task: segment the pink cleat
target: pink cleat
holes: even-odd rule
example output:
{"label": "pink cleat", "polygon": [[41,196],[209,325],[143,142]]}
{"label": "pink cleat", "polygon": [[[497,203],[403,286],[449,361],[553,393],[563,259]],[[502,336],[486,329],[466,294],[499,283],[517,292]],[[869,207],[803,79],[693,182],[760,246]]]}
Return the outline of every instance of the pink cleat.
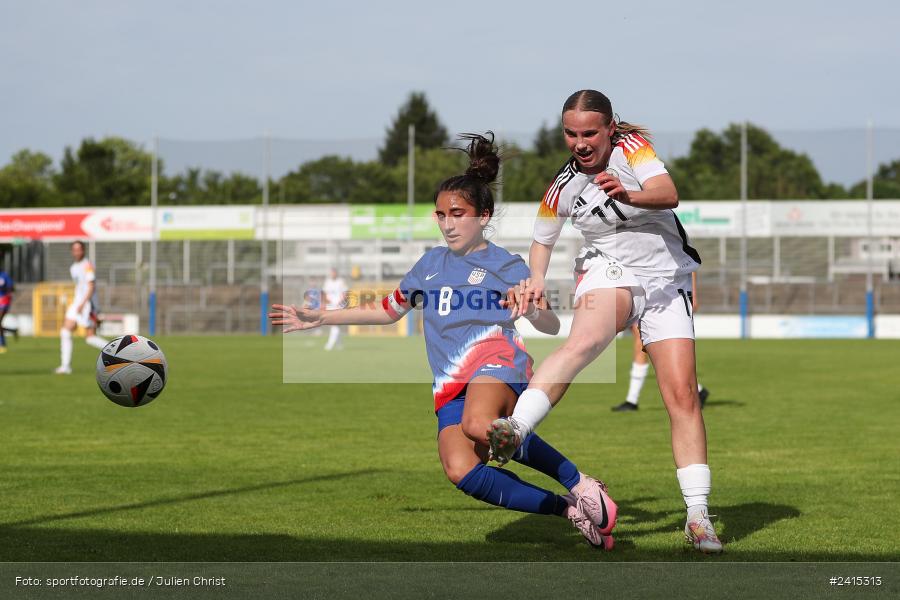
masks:
{"label": "pink cleat", "polygon": [[687,520],[685,527],[685,536],[686,542],[692,545],[696,549],[705,554],[717,554],[723,552],[723,545],[717,536],[707,513],[703,510]]}
{"label": "pink cleat", "polygon": [[575,527],[583,535],[585,539],[592,547],[602,549],[606,551],[612,550],[614,546],[614,538],[610,535],[602,534],[599,529],[583,511],[579,502],[573,494],[568,494],[563,497],[569,505],[563,515],[570,520]]}
{"label": "pink cleat", "polygon": [[581,478],[578,484],[572,488],[571,495],[577,502],[581,510],[599,530],[601,534],[606,536],[610,535],[616,524],[617,514],[617,504],[608,496],[606,483],[579,472]]}

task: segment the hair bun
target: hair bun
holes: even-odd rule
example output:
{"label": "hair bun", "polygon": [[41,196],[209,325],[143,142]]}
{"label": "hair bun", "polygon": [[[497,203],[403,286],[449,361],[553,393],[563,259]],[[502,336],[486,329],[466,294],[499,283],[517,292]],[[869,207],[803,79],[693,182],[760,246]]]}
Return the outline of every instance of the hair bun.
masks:
{"label": "hair bun", "polygon": [[492,183],[496,180],[499,170],[501,160],[497,150],[494,145],[494,133],[489,131],[484,135],[467,133],[460,135],[460,139],[470,141],[466,150],[470,163],[465,174],[483,181],[488,184]]}

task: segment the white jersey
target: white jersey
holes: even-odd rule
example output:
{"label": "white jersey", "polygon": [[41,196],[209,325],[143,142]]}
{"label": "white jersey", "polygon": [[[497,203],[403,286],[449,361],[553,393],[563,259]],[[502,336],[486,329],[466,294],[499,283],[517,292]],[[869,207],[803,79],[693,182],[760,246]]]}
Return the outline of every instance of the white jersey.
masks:
{"label": "white jersey", "polygon": [[329,278],[325,280],[323,287],[323,291],[326,297],[326,309],[331,310],[343,308],[345,304],[345,296],[348,289],[342,278],[339,277],[334,279]]}
{"label": "white jersey", "polygon": [[[690,247],[687,234],[673,211],[644,209],[620,203],[610,198],[593,181],[596,175],[581,174],[573,157],[561,169],[542,200],[534,229],[534,240],[545,245],[555,245],[567,217],[584,236],[585,242],[576,265],[576,270],[580,270],[585,262],[596,257],[619,263],[636,275],[649,276],[676,276],[694,271],[699,267],[700,258],[696,250]],[[613,148],[607,170],[615,172],[626,190],[639,191],[648,179],[668,172],[648,141],[636,134],[629,134],[620,139]]]}
{"label": "white jersey", "polygon": [[95,281],[95,274],[93,266],[87,258],[83,258],[81,261],[74,263],[70,266],[70,274],[72,279],[75,283],[75,299],[73,304],[78,305],[87,299],[93,301],[93,298],[88,298],[89,284]]}

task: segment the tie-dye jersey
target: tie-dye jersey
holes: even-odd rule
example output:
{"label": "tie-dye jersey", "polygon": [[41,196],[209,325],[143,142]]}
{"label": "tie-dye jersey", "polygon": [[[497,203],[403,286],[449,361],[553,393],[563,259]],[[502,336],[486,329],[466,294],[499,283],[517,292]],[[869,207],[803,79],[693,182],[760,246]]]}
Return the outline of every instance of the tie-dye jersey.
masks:
{"label": "tie-dye jersey", "polygon": [[14,283],[11,277],[5,271],[0,271],[0,309],[7,308],[11,302]]}
{"label": "tie-dye jersey", "polygon": [[[602,256],[628,267],[635,274],[647,276],[674,276],[695,271],[700,265],[700,255],[690,246],[686,232],[672,210],[652,210],[639,208],[614,201],[592,181],[597,176],[581,173],[573,157],[560,170],[542,200],[534,228],[534,241],[548,245],[554,245],[566,220],[570,218],[574,227],[584,234],[585,245],[580,256]],[[607,170],[618,176],[626,190],[639,191],[648,179],[668,172],[649,142],[637,134],[629,134],[617,142],[611,154]]]}
{"label": "tie-dye jersey", "polygon": [[412,308],[423,309],[424,329],[427,356],[434,376],[433,389],[436,411],[450,401],[464,393],[465,387],[478,370],[511,384],[528,383],[532,374],[532,360],[525,350],[524,342],[509,317],[509,309],[500,306],[500,301],[505,299],[507,290],[531,275],[523,259],[489,242],[487,248],[460,257],[445,247],[436,247],[425,253],[403,279],[397,289],[383,300],[383,307],[394,317],[402,316]]}

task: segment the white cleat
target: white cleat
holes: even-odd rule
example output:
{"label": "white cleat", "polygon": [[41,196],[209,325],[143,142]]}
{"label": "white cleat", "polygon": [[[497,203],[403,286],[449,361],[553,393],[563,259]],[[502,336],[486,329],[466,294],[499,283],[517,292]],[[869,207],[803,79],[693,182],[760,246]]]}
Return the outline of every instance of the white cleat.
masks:
{"label": "white cleat", "polygon": [[711,522],[707,513],[704,511],[687,520],[685,527],[685,541],[704,554],[718,554],[723,552],[723,545],[717,536],[714,527]]}
{"label": "white cleat", "polygon": [[54,370],[54,374],[61,375],[69,375],[73,372],[72,371],[70,367],[63,366],[59,366]]}

